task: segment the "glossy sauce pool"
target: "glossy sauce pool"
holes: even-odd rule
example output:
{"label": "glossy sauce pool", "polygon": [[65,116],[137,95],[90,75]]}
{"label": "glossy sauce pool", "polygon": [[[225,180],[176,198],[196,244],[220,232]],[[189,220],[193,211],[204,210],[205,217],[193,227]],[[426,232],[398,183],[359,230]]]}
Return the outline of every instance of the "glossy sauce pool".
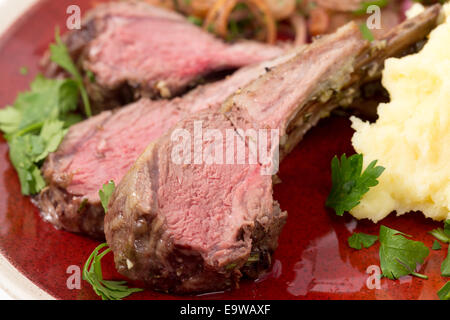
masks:
{"label": "glossy sauce pool", "polygon": [[[366,283],[370,274],[365,272],[370,265],[379,266],[378,243],[371,248],[358,251],[348,247],[347,239],[354,231],[378,234],[380,224],[374,224],[368,221],[357,221],[346,214],[341,218],[323,206],[331,186],[330,175],[330,161],[334,155],[354,153],[350,140],[353,132],[347,118],[333,117],[323,121],[308,133],[303,141],[282,163],[279,174],[282,183],[274,186],[274,197],[279,201],[282,209],[288,211],[289,216],[279,241],[279,247],[273,257],[273,269],[256,281],[243,280],[239,288],[232,291],[185,297],[174,296],[148,291],[131,295],[132,299],[180,299],[187,298],[210,299],[437,299],[436,291],[448,280],[440,276],[440,265],[446,254],[446,245],[439,251],[432,250],[419,272],[427,274],[430,279],[424,280],[408,276],[396,281],[381,279],[381,289],[369,289]],[[22,196],[17,176],[9,161],[7,143],[0,137],[0,252],[7,257],[12,264],[40,287],[58,299],[94,299],[98,298],[87,283],[83,282],[81,290],[69,290],[66,285],[68,267],[72,265],[82,266],[98,242],[77,235],[54,229],[50,224],[43,222],[29,198]],[[18,91],[27,89],[30,82],[39,70],[38,66],[40,58],[52,40],[55,25],[65,26],[66,9],[73,1],[41,1],[0,38],[0,107],[13,102]],[[427,232],[441,225],[423,217],[419,212],[398,217],[392,214],[381,223],[409,234],[416,240],[423,241],[430,249],[434,240]],[[115,271],[110,253],[103,261],[105,279],[121,278]],[[101,1],[78,1],[76,1],[83,11]],[[25,66],[29,71],[27,76],[21,75],[19,69]]]}

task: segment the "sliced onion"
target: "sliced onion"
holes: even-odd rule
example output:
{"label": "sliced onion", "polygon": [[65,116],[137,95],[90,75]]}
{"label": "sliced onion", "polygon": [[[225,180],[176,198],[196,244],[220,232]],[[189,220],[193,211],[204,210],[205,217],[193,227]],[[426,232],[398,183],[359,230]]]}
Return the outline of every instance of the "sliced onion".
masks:
{"label": "sliced onion", "polygon": [[276,39],[276,26],[275,21],[271,12],[264,0],[217,0],[208,13],[204,21],[203,28],[207,30],[213,26],[215,33],[225,38],[228,33],[228,24],[231,14],[238,3],[242,3],[246,4],[252,12],[258,19],[265,28],[266,34],[266,42],[270,43],[274,43]]}

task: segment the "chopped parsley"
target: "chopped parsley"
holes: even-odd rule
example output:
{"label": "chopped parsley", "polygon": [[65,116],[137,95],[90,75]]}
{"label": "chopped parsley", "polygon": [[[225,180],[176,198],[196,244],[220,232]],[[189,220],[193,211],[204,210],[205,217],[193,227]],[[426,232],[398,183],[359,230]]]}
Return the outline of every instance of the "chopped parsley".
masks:
{"label": "chopped parsley", "polygon": [[360,32],[362,33],[363,38],[369,41],[370,42],[372,42],[375,38],[373,34],[369,28],[368,27],[366,23],[363,23],[359,25]]}
{"label": "chopped parsley", "polygon": [[62,80],[56,79],[48,79],[39,74],[30,85],[30,90],[19,94],[13,104],[0,111],[0,130],[4,132],[10,148],[9,153],[10,159],[18,174],[21,185],[22,194],[26,195],[35,194],[45,187],[45,183],[39,169],[43,161],[49,153],[56,150],[67,131],[67,127],[74,122],[80,121],[82,118],[72,113],[76,110],[78,101],[78,90],[73,80],[69,79]]}
{"label": "chopped parsley", "polygon": [[143,289],[137,288],[129,288],[126,281],[118,281],[104,280],[102,273],[101,259],[112,250],[108,248],[99,254],[100,251],[108,245],[104,243],[95,248],[87,260],[83,269],[83,280],[87,281],[92,287],[96,294],[100,296],[104,300],[120,300],[132,294],[133,293],[143,291]]}
{"label": "chopped parsley", "polygon": [[442,228],[438,228],[428,232],[432,235],[439,240],[445,243],[450,243],[450,237],[445,234],[443,229]]}
{"label": "chopped parsley", "polygon": [[435,250],[440,250],[442,247],[440,243],[436,240],[435,240],[432,246],[432,249]]}
{"label": "chopped parsley", "polygon": [[379,252],[380,258],[380,263],[383,276],[394,280],[406,275],[411,275],[426,279],[426,276],[415,272],[418,264],[422,264],[429,253],[429,249],[421,242],[411,240],[405,237],[407,235],[399,231],[386,227],[382,225],[380,228],[379,240],[380,238],[380,248]]}
{"label": "chopped parsley", "polygon": [[440,300],[450,300],[450,281],[448,281],[437,293]]}
{"label": "chopped parsley", "polygon": [[107,213],[109,200],[112,194],[114,193],[115,189],[115,184],[113,180],[110,180],[109,182],[103,185],[102,189],[99,190],[99,198],[100,196],[101,203],[104,209],[105,213]]}
{"label": "chopped parsley", "polygon": [[450,236],[450,219],[448,219],[444,221],[444,232],[449,238]]}
{"label": "chopped parsley", "polygon": [[55,34],[55,44],[50,45],[51,56],[51,60],[57,64],[66,71],[73,76],[73,79],[76,83],[82,98],[84,109],[86,116],[90,117],[92,114],[88,95],[83,83],[83,79],[77,68],[71,58],[68,50],[64,43],[61,40],[58,29],[56,29]]}
{"label": "chopped parsley", "polygon": [[[48,79],[41,75],[37,75],[31,83],[29,90],[18,94],[14,103],[4,109],[0,110],[0,129],[4,134],[9,146],[9,154],[11,161],[19,176],[22,194],[29,195],[37,193],[44,188],[46,184],[40,172],[40,167],[48,154],[56,150],[67,132],[70,125],[82,120],[82,117],[76,114],[80,93],[90,116],[89,101],[80,76],[73,63],[66,47],[60,40],[58,32],[56,32],[56,44],[50,45],[51,60],[73,75],[75,79]],[[28,72],[25,67],[19,71],[23,74]]]}
{"label": "chopped parsley", "polygon": [[367,248],[371,247],[378,240],[378,236],[374,235],[371,235],[363,233],[353,233],[348,239],[348,243],[351,248],[358,250],[362,249],[362,247]]}
{"label": "chopped parsley", "polygon": [[436,228],[429,232],[432,235],[437,239],[445,243],[450,243],[450,219],[446,219],[444,223],[444,228]]}
{"label": "chopped parsley", "polygon": [[442,263],[441,266],[441,275],[445,277],[450,277],[450,246],[449,246],[446,258],[445,259]]}
{"label": "chopped parsley", "polygon": [[360,203],[362,196],[369,191],[369,188],[378,184],[377,178],[381,175],[384,170],[384,168],[380,166],[376,166],[377,160],[372,161],[362,173],[363,159],[363,155],[359,154],[352,155],[348,159],[344,153],[341,157],[340,162],[336,156],[332,160],[331,164],[332,176],[332,189],[326,201],[326,206],[334,209],[336,214],[341,216],[345,211],[349,211]]}

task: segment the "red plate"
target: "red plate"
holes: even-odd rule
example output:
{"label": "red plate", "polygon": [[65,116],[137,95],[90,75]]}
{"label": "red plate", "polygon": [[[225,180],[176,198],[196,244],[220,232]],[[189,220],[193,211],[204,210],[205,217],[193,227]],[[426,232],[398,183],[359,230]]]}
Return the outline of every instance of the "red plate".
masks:
{"label": "red plate", "polygon": [[[355,231],[378,234],[380,224],[354,220],[347,214],[341,218],[323,207],[330,188],[330,160],[335,154],[354,153],[350,140],[353,132],[346,118],[334,117],[323,121],[315,128],[309,132],[303,141],[282,164],[279,175],[283,183],[275,186],[275,197],[289,214],[287,223],[281,235],[278,249],[273,257],[273,269],[259,281],[242,281],[239,289],[194,297],[200,299],[437,299],[437,291],[447,280],[440,276],[440,265],[446,254],[446,250],[432,251],[419,271],[428,275],[430,279],[424,280],[407,276],[397,281],[381,279],[381,289],[370,289],[366,284],[369,275],[365,272],[370,265],[379,266],[378,244],[368,249],[357,251],[348,247],[347,238]],[[54,229],[50,224],[43,222],[29,198],[21,195],[18,178],[9,160],[7,143],[0,137],[0,237],[0,252],[20,271],[33,282],[58,299],[98,299],[87,283],[83,282],[80,290],[69,290],[66,285],[68,267],[72,265],[82,266],[93,249],[99,243],[77,235]],[[58,25],[64,30],[67,6],[74,4],[74,0],[42,1],[14,24],[0,39],[0,106],[13,102],[17,93],[28,88],[28,84],[39,70],[38,65],[39,60],[53,38],[54,27]],[[441,225],[423,217],[420,213],[412,213],[401,217],[391,216],[381,222],[385,225],[407,233],[431,247],[433,238],[426,232]],[[130,297],[136,299],[173,299],[186,298],[146,291]],[[104,259],[105,278],[119,278],[112,264],[112,254]],[[77,0],[83,12],[98,2]],[[29,71],[27,76],[20,75],[19,69],[25,65]]]}

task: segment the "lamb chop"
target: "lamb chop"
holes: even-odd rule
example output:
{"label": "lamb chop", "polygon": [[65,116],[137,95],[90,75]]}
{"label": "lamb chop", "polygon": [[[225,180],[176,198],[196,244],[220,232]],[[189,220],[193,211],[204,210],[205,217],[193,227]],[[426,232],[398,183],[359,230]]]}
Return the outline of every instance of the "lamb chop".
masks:
{"label": "lamb chop", "polygon": [[95,238],[103,239],[104,210],[100,202],[98,191],[109,179],[119,183],[127,171],[150,142],[160,137],[179,121],[188,115],[206,109],[218,110],[225,99],[237,90],[264,73],[270,68],[292,58],[302,48],[294,49],[278,58],[240,69],[226,79],[200,86],[181,97],[170,100],[153,101],[147,98],[143,98],[136,102],[117,110],[104,112],[71,127],[57,151],[49,155],[42,169],[44,177],[49,185],[36,197],[36,203],[41,210],[41,215],[58,228],[85,234]]}
{"label": "lamb chop", "polygon": [[[197,82],[200,78],[216,71],[234,69],[279,56],[284,50],[280,48],[250,41],[233,44],[227,44],[188,21],[182,16],[174,12],[151,6],[143,2],[127,1],[129,2],[115,2],[99,5],[87,13],[83,21],[81,30],[72,31],[65,35],[63,40],[67,46],[72,57],[86,76],[85,84],[93,104],[94,113],[107,109],[111,109],[137,100],[141,97],[153,98],[158,97],[169,98],[178,94]],[[61,72],[47,57],[44,61],[48,76],[54,76]]]}
{"label": "lamb chop", "polygon": [[[277,152],[283,157],[299,142],[304,133],[322,117],[341,104],[346,104],[356,96],[360,85],[378,76],[386,56],[400,54],[420,40],[437,24],[440,8],[436,5],[415,19],[404,23],[389,34],[383,41],[370,44],[362,38],[358,28],[354,23],[349,23],[332,35],[324,37],[305,48],[292,59],[275,67],[237,92],[224,102],[220,111],[208,110],[188,116],[160,138],[152,142],[121,181],[110,200],[105,220],[105,232],[107,241],[114,254],[115,263],[119,272],[131,279],[144,281],[151,288],[167,292],[184,293],[215,291],[235,287],[242,275],[255,276],[270,265],[270,256],[277,246],[277,240],[287,216],[272,197],[272,178],[267,173],[276,168]],[[251,136],[247,140],[247,130],[275,130],[279,138],[279,152],[276,140],[263,143],[264,138]],[[264,146],[272,161],[250,161],[255,155],[255,144]],[[238,154],[244,154],[244,162],[238,162]],[[229,145],[228,138],[230,133],[234,133]]]}

